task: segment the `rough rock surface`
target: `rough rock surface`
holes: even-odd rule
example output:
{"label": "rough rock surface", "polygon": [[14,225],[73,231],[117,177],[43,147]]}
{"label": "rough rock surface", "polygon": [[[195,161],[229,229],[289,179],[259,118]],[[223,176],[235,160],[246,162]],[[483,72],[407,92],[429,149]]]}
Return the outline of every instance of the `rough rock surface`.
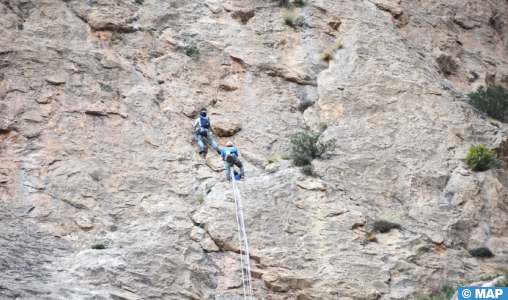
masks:
{"label": "rough rock surface", "polygon": [[[487,117],[468,105],[466,94],[482,85],[508,87],[508,7],[507,1],[451,0],[308,0],[306,6],[293,8],[294,17],[302,16],[308,26],[291,28],[284,23],[280,1],[144,0],[141,4],[128,0],[0,0],[0,263],[0,299],[238,299],[242,296],[236,223],[231,187],[225,182],[224,165],[211,150],[204,157],[197,154],[199,148],[189,124],[203,107],[208,109],[223,137],[216,137],[221,149],[229,138],[236,143],[246,167],[246,180],[240,182],[251,249],[255,292],[258,299],[410,299],[422,292],[433,292],[443,281],[457,282],[464,278],[490,274],[508,263],[508,173],[503,170],[471,172],[464,161],[471,145],[484,144],[495,149],[508,138],[507,124],[492,125]],[[316,178],[307,178],[285,161],[268,164],[267,158],[290,152],[289,136],[307,129],[324,130],[324,139],[335,138],[342,147],[333,155],[314,160]],[[372,223],[379,218],[399,223],[402,229],[380,234],[371,241]],[[480,260],[469,255],[465,249],[487,245],[497,256]],[[344,45],[328,63],[318,57],[323,51],[334,48],[338,41]],[[201,58],[186,56],[185,47],[196,42]],[[297,105],[306,99],[317,103],[301,114]],[[92,250],[90,245],[104,243],[108,249]]]}

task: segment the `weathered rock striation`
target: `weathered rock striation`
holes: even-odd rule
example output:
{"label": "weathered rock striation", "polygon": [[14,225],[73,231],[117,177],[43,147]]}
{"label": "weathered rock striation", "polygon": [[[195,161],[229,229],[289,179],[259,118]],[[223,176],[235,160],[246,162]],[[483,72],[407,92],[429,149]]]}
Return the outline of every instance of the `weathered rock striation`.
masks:
{"label": "weathered rock striation", "polygon": [[[465,278],[489,274],[508,264],[508,174],[503,170],[472,172],[464,162],[470,146],[484,144],[493,149],[508,139],[508,125],[490,123],[488,117],[468,105],[466,94],[480,86],[508,85],[508,5],[507,1],[451,0],[311,0],[286,12],[280,1],[186,0],[0,0],[0,299],[243,299],[233,194],[225,179],[223,162],[212,152],[199,156],[197,142],[189,123],[206,107],[221,137],[215,137],[221,148],[233,139],[245,164],[247,180],[239,182],[251,248],[256,299],[408,299],[436,290],[444,280],[455,283]],[[313,161],[317,177],[307,177],[287,162],[267,158],[291,152],[290,135],[310,129],[323,131],[325,139],[336,138],[341,150]],[[400,224],[401,228],[369,238],[374,220],[387,219]],[[466,249],[487,245],[496,256],[480,260],[469,255]],[[285,24],[284,12],[306,22],[292,27]],[[186,56],[186,47],[195,43],[201,56]],[[300,101],[316,101],[303,114],[297,109]],[[332,60],[323,61],[319,54],[332,48]],[[108,249],[92,250],[90,245],[104,243]]]}

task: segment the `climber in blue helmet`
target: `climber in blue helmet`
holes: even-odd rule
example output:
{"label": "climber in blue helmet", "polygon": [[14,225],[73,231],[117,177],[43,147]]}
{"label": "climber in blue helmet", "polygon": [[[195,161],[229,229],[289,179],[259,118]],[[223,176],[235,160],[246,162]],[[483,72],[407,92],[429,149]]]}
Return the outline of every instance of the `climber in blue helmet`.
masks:
{"label": "climber in blue helmet", "polygon": [[202,138],[206,137],[208,140],[213,146],[219,155],[221,153],[217,144],[213,139],[212,135],[210,134],[209,129],[215,130],[211,125],[209,117],[206,117],[207,113],[207,112],[203,110],[203,111],[200,112],[200,117],[196,119],[196,120],[193,124],[194,128],[196,129],[196,133],[195,133],[197,137],[199,146],[200,146],[201,150],[198,154],[202,154],[205,150]]}
{"label": "climber in blue helmet", "polygon": [[225,148],[222,151],[222,160],[225,161],[226,174],[226,178],[228,182],[231,180],[230,169],[231,165],[235,165],[240,168],[240,179],[244,179],[244,168],[242,163],[238,157],[239,155],[238,150],[234,147],[233,142],[229,141],[228,141]]}

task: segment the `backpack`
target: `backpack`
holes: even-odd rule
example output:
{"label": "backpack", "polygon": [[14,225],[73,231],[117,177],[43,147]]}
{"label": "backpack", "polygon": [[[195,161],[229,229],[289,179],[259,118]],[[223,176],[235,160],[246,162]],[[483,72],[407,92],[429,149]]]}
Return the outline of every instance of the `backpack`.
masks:
{"label": "backpack", "polygon": [[225,161],[227,162],[231,164],[231,163],[235,163],[237,160],[236,154],[234,153],[230,153],[230,151],[228,151],[226,152]]}
{"label": "backpack", "polygon": [[200,116],[200,121],[201,127],[205,128],[209,128],[210,126],[210,122],[209,117],[206,117]]}

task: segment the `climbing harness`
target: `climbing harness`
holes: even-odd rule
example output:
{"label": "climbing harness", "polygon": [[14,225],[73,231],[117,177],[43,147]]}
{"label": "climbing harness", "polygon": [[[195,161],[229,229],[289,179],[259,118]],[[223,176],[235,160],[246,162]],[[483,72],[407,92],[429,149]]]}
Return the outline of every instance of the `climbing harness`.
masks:
{"label": "climbing harness", "polygon": [[[242,278],[244,295],[244,299],[255,300],[253,292],[249,249],[247,236],[243,212],[243,206],[238,188],[236,183],[236,179],[233,172],[233,167],[230,170],[235,198],[236,216],[238,228],[239,244],[241,262]],[[245,258],[246,266],[244,262],[243,254],[245,254]],[[247,269],[247,276],[245,276],[245,269]],[[246,287],[248,285],[248,292],[247,294]]]}

